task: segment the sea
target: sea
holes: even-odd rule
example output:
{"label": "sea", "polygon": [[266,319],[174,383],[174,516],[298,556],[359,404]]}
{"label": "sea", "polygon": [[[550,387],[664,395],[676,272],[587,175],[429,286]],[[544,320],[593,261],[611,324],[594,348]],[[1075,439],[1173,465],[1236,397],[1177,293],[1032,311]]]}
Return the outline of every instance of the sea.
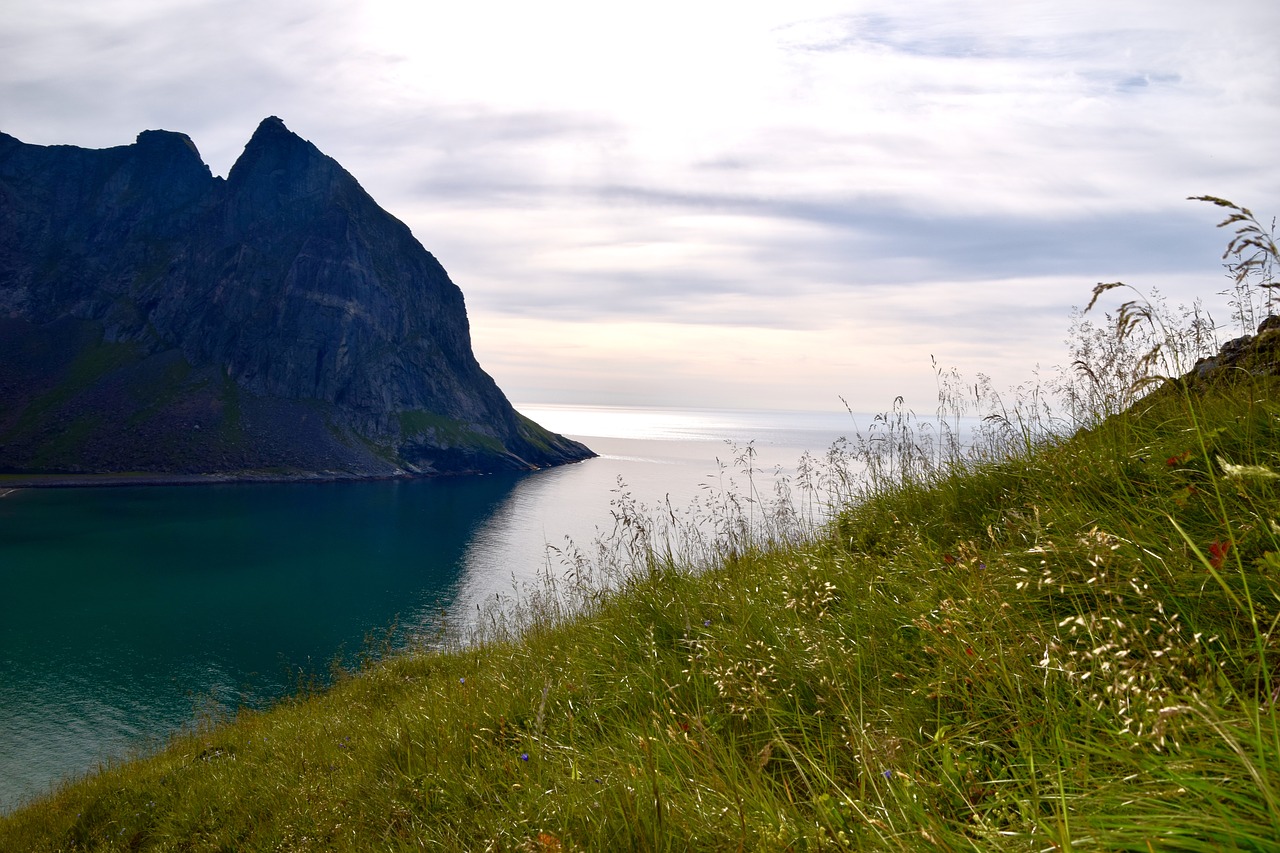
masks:
{"label": "sea", "polygon": [[0,490],[0,815],[102,765],[157,748],[176,732],[248,708],[263,708],[300,689],[324,683],[335,663],[347,665],[388,645],[464,641],[473,628],[568,567],[571,553],[585,554],[615,533],[620,518],[644,512],[668,517],[736,495],[751,513],[782,497],[803,503],[797,488],[869,420],[840,409],[827,412],[740,411],[517,404],[518,409],[549,429],[581,440],[600,455],[587,461],[531,473],[384,481]]}

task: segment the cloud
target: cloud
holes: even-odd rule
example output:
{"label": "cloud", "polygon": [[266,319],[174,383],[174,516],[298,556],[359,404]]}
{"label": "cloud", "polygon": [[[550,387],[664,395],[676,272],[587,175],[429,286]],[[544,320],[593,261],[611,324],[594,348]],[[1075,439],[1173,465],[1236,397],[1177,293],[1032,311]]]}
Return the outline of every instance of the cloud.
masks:
{"label": "cloud", "polygon": [[188,132],[216,173],[225,174],[261,118],[273,113],[340,162],[445,265],[466,294],[482,362],[516,398],[695,400],[713,386],[721,402],[757,399],[761,384],[777,383],[775,400],[824,406],[837,393],[879,395],[893,384],[928,389],[928,355],[951,352],[963,370],[1015,372],[1058,352],[1070,311],[1100,279],[1164,285],[1177,301],[1222,288],[1216,213],[1183,199],[1203,192],[1226,196],[1263,212],[1280,211],[1280,172],[1271,149],[1279,135],[1280,5],[1256,0],[1212,4],[1003,2],[914,2],[811,0],[789,4],[655,2],[630,8],[583,2],[468,4],[263,0],[12,0],[0,28],[0,128],[28,142],[125,145],[143,128]]}
{"label": "cloud", "polygon": [[[897,287],[905,294],[939,281],[970,282],[1017,277],[1074,277],[1082,294],[1097,281],[1137,272],[1152,274],[1216,270],[1221,241],[1210,226],[1213,213],[1183,200],[1180,215],[1109,215],[1068,219],[1047,217],[926,215],[880,202],[851,199],[844,205],[624,191],[605,191],[606,204],[579,197],[564,197],[549,220],[542,208],[508,209],[501,219],[485,209],[438,214],[438,219],[475,224],[468,243],[437,248],[459,281],[485,279],[472,301],[490,310],[530,316],[567,317],[589,321],[641,315],[672,322],[706,322],[795,327],[795,317],[765,306],[748,307],[747,297],[788,298],[798,291],[819,291],[839,300],[870,288]],[[727,296],[740,300],[737,308],[723,305]]]}
{"label": "cloud", "polygon": [[83,4],[65,0],[19,4],[7,13],[1,37],[7,60],[0,72],[0,92],[10,133],[39,144],[70,143],[92,148],[129,143],[141,129],[161,127],[186,132],[195,139],[215,171],[224,173],[258,121],[283,103],[319,105],[339,69],[312,46],[323,43],[340,5],[329,1],[256,3],[245,0],[179,0],[175,2],[111,2]]}

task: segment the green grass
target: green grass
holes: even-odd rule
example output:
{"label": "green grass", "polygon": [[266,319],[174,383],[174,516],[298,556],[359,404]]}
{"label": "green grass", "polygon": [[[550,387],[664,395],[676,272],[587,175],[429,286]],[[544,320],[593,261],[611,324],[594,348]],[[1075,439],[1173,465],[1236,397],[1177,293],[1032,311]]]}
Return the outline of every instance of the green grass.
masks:
{"label": "green grass", "polygon": [[551,452],[556,436],[532,420],[517,412],[519,434],[535,448],[545,452]]}
{"label": "green grass", "polygon": [[423,438],[437,445],[448,448],[479,448],[500,453],[505,450],[497,438],[481,433],[466,423],[424,410],[408,410],[398,413],[400,432],[403,439]]}
{"label": "green grass", "polygon": [[155,376],[149,381],[136,385],[134,392],[139,400],[144,400],[145,404],[130,416],[126,423],[129,428],[136,428],[163,410],[190,390],[188,380],[191,374],[191,367],[185,358],[176,358],[168,364]]}
{"label": "green grass", "polygon": [[218,427],[220,441],[232,448],[240,448],[245,446],[249,439],[242,420],[241,389],[228,375],[224,374],[219,378],[220,384],[218,395],[221,405],[220,417]]}
{"label": "green grass", "polygon": [[83,392],[89,389],[105,376],[141,359],[139,348],[133,343],[103,343],[99,337],[98,341],[87,345],[79,352],[55,387],[35,399],[26,407],[13,426],[4,436],[6,441],[25,437],[42,427],[48,418]]}
{"label": "green grass", "polygon": [[1275,850],[1280,833],[1280,648],[1280,378],[1239,372],[1230,381],[1192,389],[1172,384],[1066,438],[1051,435],[1027,406],[999,410],[974,449],[921,430],[898,409],[877,419],[866,436],[800,468],[789,503],[749,494],[719,496],[684,516],[667,533],[625,496],[614,503],[620,525],[593,552],[565,552],[563,571],[475,628],[465,646],[446,635],[430,650],[392,654],[269,711],[205,723],[155,754],[105,768],[0,821],[1,850]]}
{"label": "green grass", "polygon": [[102,428],[102,418],[95,414],[85,414],[75,419],[43,446],[33,462],[37,466],[56,470],[56,466],[68,459],[76,459],[86,443]]}

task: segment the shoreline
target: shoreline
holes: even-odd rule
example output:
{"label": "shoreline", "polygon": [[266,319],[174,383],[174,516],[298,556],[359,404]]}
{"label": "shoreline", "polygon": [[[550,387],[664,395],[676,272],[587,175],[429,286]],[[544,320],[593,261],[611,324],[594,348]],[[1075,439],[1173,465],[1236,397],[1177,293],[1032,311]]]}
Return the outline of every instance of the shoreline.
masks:
{"label": "shoreline", "polygon": [[410,480],[465,476],[483,476],[494,472],[468,472],[426,473],[407,472],[363,475],[332,472],[296,474],[241,473],[213,474],[76,474],[0,475],[0,499],[23,489],[82,488],[144,486],[194,486],[240,484],[328,483],[361,481]]}
{"label": "shoreline", "polygon": [[257,483],[333,482],[357,480],[413,479],[439,475],[406,474],[356,475],[332,473],[320,474],[254,474],[250,473],[204,474],[141,473],[127,474],[0,474],[0,499],[22,489],[148,486],[187,486]]}
{"label": "shoreline", "polygon": [[529,473],[582,462],[597,456],[593,453],[586,457],[546,466],[515,469],[430,472],[399,471],[381,473],[319,472],[285,473],[261,472],[189,473],[158,473],[154,472],[37,474],[0,473],[0,499],[22,489],[148,486],[189,486],[264,483],[325,483],[363,481],[409,480],[483,476],[502,473]]}

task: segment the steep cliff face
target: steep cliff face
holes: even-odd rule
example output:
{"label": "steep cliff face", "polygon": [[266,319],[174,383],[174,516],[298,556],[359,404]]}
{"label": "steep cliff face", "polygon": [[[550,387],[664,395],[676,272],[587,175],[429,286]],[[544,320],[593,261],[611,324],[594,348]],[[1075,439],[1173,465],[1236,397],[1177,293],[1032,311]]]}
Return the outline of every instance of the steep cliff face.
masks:
{"label": "steep cliff face", "polygon": [[262,122],[225,180],[214,177],[187,136],[163,131],[143,131],[134,145],[102,150],[27,145],[0,133],[0,471],[272,472],[350,476],[502,470],[539,467],[587,458],[590,451],[519,416],[473,356],[462,293],[406,226],[381,209],[340,165],[272,117]]}

